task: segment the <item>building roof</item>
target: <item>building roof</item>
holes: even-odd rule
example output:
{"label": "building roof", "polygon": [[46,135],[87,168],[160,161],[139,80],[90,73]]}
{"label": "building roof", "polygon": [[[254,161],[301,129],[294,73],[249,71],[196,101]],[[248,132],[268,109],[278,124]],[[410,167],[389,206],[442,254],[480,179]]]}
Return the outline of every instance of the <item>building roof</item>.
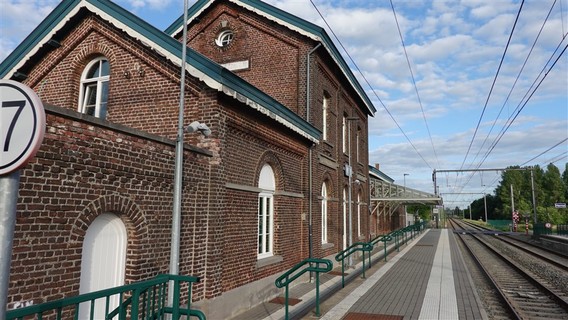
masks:
{"label": "building roof", "polygon": [[369,165],[369,174],[370,176],[375,178],[386,182],[393,183],[394,181],[394,179],[393,179],[384,173],[382,171],[371,165]]}
{"label": "building roof", "polygon": [[[376,110],[371,101],[352,72],[350,68],[341,55],[324,29],[316,25],[282,10],[258,0],[227,0],[283,26],[299,33],[322,44],[343,73],[354,90],[365,104],[366,112],[369,116],[374,116]],[[198,0],[195,4],[188,9],[188,22],[197,17],[217,0]],[[164,31],[172,37],[182,32],[183,20],[183,15],[182,15]]]}
{"label": "building roof", "polygon": [[[10,78],[50,41],[54,35],[68,24],[72,17],[78,14],[80,10],[86,9],[101,17],[164,57],[176,65],[181,66],[182,60],[182,45],[177,40],[109,0],[67,0],[61,2],[36,28],[0,65],[0,78]],[[202,81],[210,87],[232,97],[282,124],[307,139],[315,143],[319,142],[321,132],[316,128],[273,98],[228,70],[188,47],[187,47],[185,68],[188,73]]]}

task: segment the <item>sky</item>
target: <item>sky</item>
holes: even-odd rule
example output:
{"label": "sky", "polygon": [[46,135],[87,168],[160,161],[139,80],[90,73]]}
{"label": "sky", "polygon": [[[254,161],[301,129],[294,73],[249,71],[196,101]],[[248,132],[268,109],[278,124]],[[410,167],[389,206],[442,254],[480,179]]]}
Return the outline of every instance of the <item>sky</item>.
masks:
{"label": "sky", "polygon": [[[433,174],[436,170],[437,185],[446,207],[465,206],[485,193],[492,194],[499,181],[502,171],[488,169],[500,169],[515,165],[524,166],[555,164],[563,172],[568,159],[568,52],[564,51],[568,43],[568,0],[460,0],[421,1],[409,0],[264,0],[269,3],[326,29],[377,109],[375,116],[369,119],[369,161],[371,165],[380,164],[380,170],[395,180],[396,184],[426,192],[434,193]],[[60,2],[51,0],[0,0],[0,61],[4,59],[48,14]],[[163,31],[183,13],[183,0],[115,0],[118,4]],[[187,0],[190,7],[196,0]]]}

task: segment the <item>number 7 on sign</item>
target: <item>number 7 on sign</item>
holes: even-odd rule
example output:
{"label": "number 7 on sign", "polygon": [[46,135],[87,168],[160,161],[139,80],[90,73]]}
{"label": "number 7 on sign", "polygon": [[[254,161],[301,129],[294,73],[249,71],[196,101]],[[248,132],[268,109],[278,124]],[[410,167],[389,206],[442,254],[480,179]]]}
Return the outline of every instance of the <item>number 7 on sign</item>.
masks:
{"label": "number 7 on sign", "polygon": [[43,104],[37,95],[32,89],[21,83],[10,80],[0,79],[0,178],[17,170],[22,167],[32,158],[33,158],[40,147],[45,133],[45,112]]}
{"label": "number 7 on sign", "polygon": [[18,108],[11,121],[7,131],[4,143],[3,150],[5,152],[9,151],[9,146],[13,131],[17,121],[22,111],[26,104],[26,101],[22,100],[20,101],[8,101],[2,102],[2,108],[18,107],[16,108]]}

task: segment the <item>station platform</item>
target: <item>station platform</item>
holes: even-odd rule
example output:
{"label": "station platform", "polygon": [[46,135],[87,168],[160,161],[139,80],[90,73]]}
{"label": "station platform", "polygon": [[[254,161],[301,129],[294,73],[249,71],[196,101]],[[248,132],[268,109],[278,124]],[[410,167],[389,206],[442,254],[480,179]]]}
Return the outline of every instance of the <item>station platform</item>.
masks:
{"label": "station platform", "polygon": [[[440,319],[488,319],[483,308],[456,242],[455,234],[446,229],[428,229],[395,249],[391,247],[387,262],[383,262],[383,257],[378,251],[371,268],[366,270],[366,278],[362,277],[362,262],[349,270],[348,281],[345,288],[341,288],[341,276],[326,274],[321,276],[319,315],[314,314],[315,298],[315,291],[312,284],[302,284],[292,288],[290,296],[298,303],[289,307],[288,319],[365,320]],[[234,319],[261,319],[268,320],[285,319],[284,306],[268,302]]]}

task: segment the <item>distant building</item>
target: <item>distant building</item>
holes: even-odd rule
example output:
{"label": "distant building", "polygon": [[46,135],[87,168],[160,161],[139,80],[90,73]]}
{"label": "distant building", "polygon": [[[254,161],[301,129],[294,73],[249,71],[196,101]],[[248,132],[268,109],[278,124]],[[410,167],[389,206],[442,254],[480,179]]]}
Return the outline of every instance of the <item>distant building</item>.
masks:
{"label": "distant building", "polygon": [[[198,0],[189,10],[185,97],[185,122],[200,121],[213,131],[210,137],[187,133],[184,157],[180,273],[199,277],[203,280],[194,287],[192,299],[212,319],[223,318],[247,309],[275,294],[274,278],[307,257],[326,257],[336,254],[351,242],[369,238],[369,212],[368,119],[376,111],[324,29],[257,0]],[[112,2],[105,0],[63,1],[0,65],[0,78],[17,80],[34,89],[46,106],[47,124],[45,140],[35,159],[22,170],[9,288],[9,309],[18,304],[39,303],[107,287],[143,280],[169,271],[174,163],[180,85],[182,18],[178,19],[164,33]],[[347,221],[350,185],[352,192],[352,222]],[[351,159],[353,175],[351,186],[346,173]],[[349,224],[354,238],[347,239]]]}

